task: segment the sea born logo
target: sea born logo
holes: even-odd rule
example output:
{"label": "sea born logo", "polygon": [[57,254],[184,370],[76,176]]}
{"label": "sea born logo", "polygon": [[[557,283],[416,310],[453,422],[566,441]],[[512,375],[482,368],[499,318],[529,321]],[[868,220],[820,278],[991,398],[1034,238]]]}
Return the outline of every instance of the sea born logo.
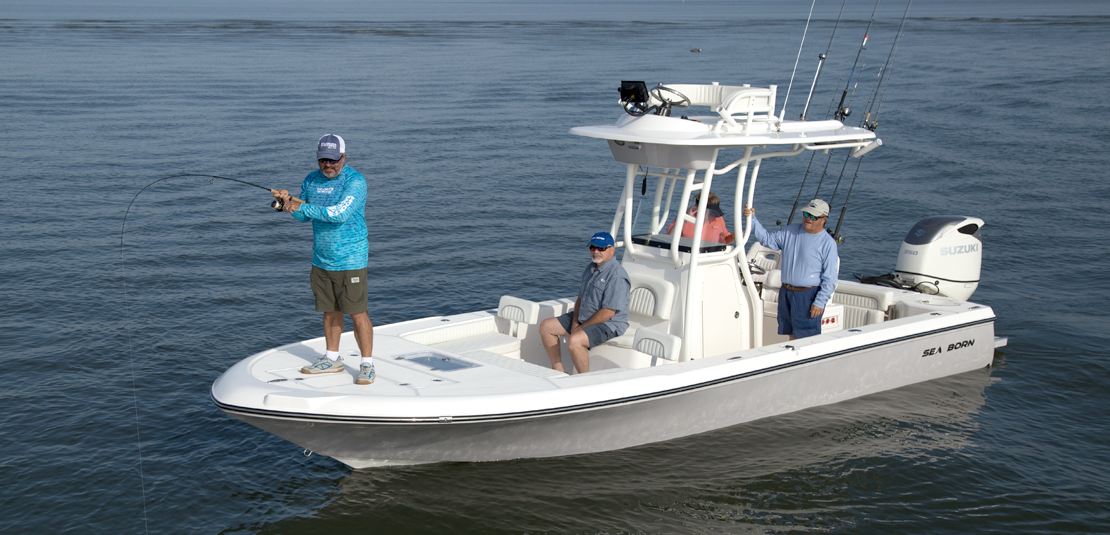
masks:
{"label": "sea born logo", "polygon": [[979,244],[972,244],[970,245],[965,245],[946,247],[941,247],[940,252],[940,256],[963,254],[975,252],[979,250]]}
{"label": "sea born logo", "polygon": [[973,346],[975,342],[975,339],[971,339],[955,343],[950,344],[945,348],[941,346],[925,349],[923,352],[922,357],[937,355],[945,352],[949,352]]}

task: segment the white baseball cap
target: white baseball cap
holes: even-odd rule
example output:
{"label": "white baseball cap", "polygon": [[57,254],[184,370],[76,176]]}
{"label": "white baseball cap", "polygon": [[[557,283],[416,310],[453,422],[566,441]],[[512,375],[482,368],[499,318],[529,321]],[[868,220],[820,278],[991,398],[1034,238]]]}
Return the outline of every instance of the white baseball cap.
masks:
{"label": "white baseball cap", "polygon": [[803,208],[803,212],[817,217],[826,216],[829,214],[829,205],[824,201],[820,199],[813,199],[807,206]]}

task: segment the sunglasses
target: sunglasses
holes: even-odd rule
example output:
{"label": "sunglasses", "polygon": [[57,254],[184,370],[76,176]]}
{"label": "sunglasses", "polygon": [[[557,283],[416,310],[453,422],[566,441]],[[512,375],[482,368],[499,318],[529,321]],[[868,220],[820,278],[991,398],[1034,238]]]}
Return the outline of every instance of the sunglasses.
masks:
{"label": "sunglasses", "polygon": [[815,216],[807,212],[803,212],[802,214],[804,219],[809,219],[815,221],[827,216]]}
{"label": "sunglasses", "polygon": [[342,157],[339,159],[318,159],[318,162],[322,164],[329,164],[333,165],[338,163],[342,158]]}
{"label": "sunglasses", "polygon": [[603,251],[608,250],[609,246],[602,247],[596,246],[591,244],[590,246],[589,244],[589,248],[591,252],[598,251]]}

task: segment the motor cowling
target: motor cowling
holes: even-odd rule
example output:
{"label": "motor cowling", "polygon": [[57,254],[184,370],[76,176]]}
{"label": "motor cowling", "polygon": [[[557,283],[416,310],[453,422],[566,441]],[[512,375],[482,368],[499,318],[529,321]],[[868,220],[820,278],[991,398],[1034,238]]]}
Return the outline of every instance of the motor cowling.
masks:
{"label": "motor cowling", "polygon": [[963,301],[968,300],[979,284],[982,256],[982,245],[980,230],[985,223],[980,218],[961,216],[934,216],[920,220],[911,228],[901,247],[895,270],[897,276],[920,292],[941,295]]}

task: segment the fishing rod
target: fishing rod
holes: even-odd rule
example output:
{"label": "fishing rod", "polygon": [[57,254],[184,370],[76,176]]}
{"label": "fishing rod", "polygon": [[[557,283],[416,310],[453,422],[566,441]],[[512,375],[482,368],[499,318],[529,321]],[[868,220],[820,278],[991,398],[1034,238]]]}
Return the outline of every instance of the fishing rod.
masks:
{"label": "fishing rod", "polygon": [[[830,52],[835,36],[836,31],[842,18],[844,8],[848,0],[844,0],[831,34],[829,43],[824,54],[819,54],[819,63],[807,100],[804,110],[799,119],[799,120],[804,121],[808,113],[816,87],[826,59]],[[811,159],[801,182],[798,193],[792,207],[787,224],[791,224],[795,214],[816,154],[816,152],[811,154]],[[825,119],[827,119],[835,100],[835,95],[826,112]],[[834,87],[837,87],[843,78],[843,69],[842,67],[841,75]],[[785,103],[782,114],[785,115]]]}
{"label": "fishing rod", "polygon": [[[903,31],[909,8],[912,4],[912,0],[908,0],[898,31],[893,42],[886,62],[883,68],[880,72],[880,76],[872,95],[869,100],[869,105],[868,110],[862,122],[861,126],[873,131],[877,128],[877,117],[879,109],[884,98],[886,90],[889,86],[888,75],[893,63],[893,59],[899,39]],[[879,87],[883,87],[883,92],[879,99],[878,107],[875,108],[875,120],[871,120],[872,114],[871,107],[875,106],[874,95],[878,93]],[[885,81],[887,85],[883,85]]]}
{"label": "fishing rod", "polygon": [[[892,68],[893,58],[899,38],[903,31],[905,23],[912,0],[908,0],[898,31],[893,41],[886,63],[883,67],[874,91],[877,95],[880,86],[884,87],[875,110],[875,119],[871,119],[871,110],[869,109],[862,122],[862,126],[872,131],[876,130],[878,123],[877,118],[879,109],[885,97],[885,93],[889,86],[889,73]],[[832,237],[839,243],[843,241],[840,231],[846,212],[858,173],[864,157],[860,156],[859,160],[839,215],[836,227],[832,232]],[[873,96],[870,104],[874,104]]]}
{"label": "fishing rod", "polygon": [[808,113],[816,87],[823,69],[826,59],[829,53],[845,7],[847,0],[844,0],[837,20],[835,24],[830,37],[830,41],[824,54],[819,54],[819,62],[803,112],[800,116],[800,120],[804,121]]}
{"label": "fishing rod", "polygon": [[850,109],[845,107],[845,100],[847,97],[849,88],[852,84],[852,79],[862,53],[865,49],[868,40],[870,28],[874,21],[874,17],[881,0],[876,0],[871,17],[865,30],[865,35],[859,48],[857,54],[853,67],[849,75],[847,84],[843,92],[835,115],[834,116],[837,120],[842,121],[850,114]]}
{"label": "fishing rod", "polygon": [[[804,46],[804,43],[812,15],[816,0],[812,0],[811,6],[805,27],[803,31],[803,35],[800,43],[795,65],[793,70],[787,92],[784,101],[783,107],[780,113],[780,118],[785,118],[785,112],[794,79],[800,59],[801,54]],[[810,94],[812,96],[812,88]]]}
{"label": "fishing rod", "polygon": [[[195,177],[226,180],[262,189],[274,194],[278,193],[278,190],[271,189],[257,184],[238,179],[213,175],[195,174],[179,174],[161,178],[150,183],[140,190],[133,198],[126,209],[122,227],[120,240],[121,244],[121,258],[123,255],[123,237],[127,219],[130,209],[134,202],[141,193],[152,186],[160,182],[174,178]],[[275,211],[279,212],[284,210],[284,203],[279,199],[274,199],[270,204],[271,208]],[[304,201],[295,197],[290,197],[292,201],[304,204]]]}

